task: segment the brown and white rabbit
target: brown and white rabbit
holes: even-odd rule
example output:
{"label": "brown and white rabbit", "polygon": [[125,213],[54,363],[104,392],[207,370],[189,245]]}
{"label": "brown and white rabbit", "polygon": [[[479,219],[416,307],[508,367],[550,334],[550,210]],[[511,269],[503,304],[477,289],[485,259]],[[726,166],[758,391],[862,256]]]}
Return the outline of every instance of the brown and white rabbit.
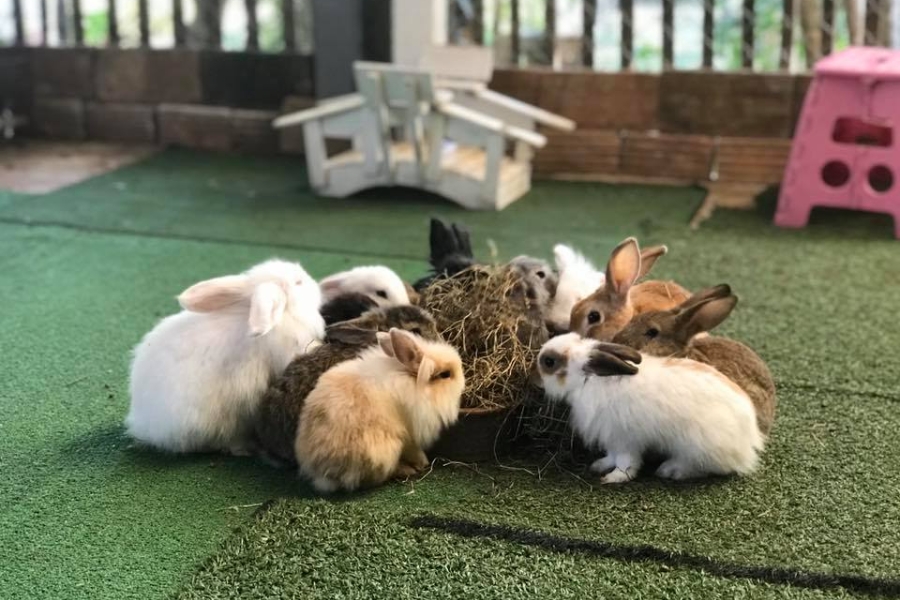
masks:
{"label": "brown and white rabbit", "polygon": [[647,274],[658,259],[667,253],[667,246],[654,246],[641,251],[635,238],[630,236],[614,249],[607,264],[605,283],[590,295],[576,304],[572,310],[570,325],[572,331],[599,341],[610,341],[634,316],[650,311],[666,310],[681,304],[691,293],[673,281],[650,280],[640,283],[635,283]]}
{"label": "brown and white rabbit", "polygon": [[322,375],[303,405],[295,447],[300,473],[310,479],[315,489],[322,493],[376,486],[391,478],[408,476],[426,467],[428,460],[423,450],[435,441],[442,430],[457,421],[464,384],[464,377],[460,356],[454,348],[442,342],[429,342],[408,332],[392,329],[388,334],[377,333],[379,346],[365,350],[359,358],[339,364]]}
{"label": "brown and white rabbit", "polygon": [[738,298],[732,294],[729,285],[720,285],[698,292],[674,309],[644,313],[638,316],[614,337],[614,341],[653,356],[687,358],[713,366],[740,387],[752,401],[760,430],[765,436],[769,433],[773,424],[777,402],[775,385],[771,373],[766,364],[752,349],[737,341],[720,336],[700,335],[715,328],[727,318],[737,304]]}
{"label": "brown and white rabbit", "polygon": [[569,418],[572,428],[586,444],[603,448],[607,455],[591,464],[591,470],[601,475],[600,484],[625,483],[636,477],[647,454],[654,451],[667,457],[655,473],[667,479],[690,479],[709,475],[748,474],[757,468],[765,440],[759,429],[751,400],[735,383],[711,366],[686,358],[659,357],[643,354],[625,346],[595,341],[570,333],[552,338],[541,349],[537,363],[544,391],[551,400],[564,401],[571,407]]}
{"label": "brown and white rabbit", "polygon": [[339,363],[356,358],[367,348],[378,344],[376,332],[387,332],[394,328],[408,331],[430,341],[442,341],[435,319],[426,311],[413,305],[370,310],[361,317],[327,327],[325,331],[325,342],[309,353],[295,358],[287,367],[282,374],[271,381],[261,400],[254,421],[254,448],[257,453],[273,462],[290,465],[295,463],[294,447],[301,410],[305,399],[315,387],[321,375]]}

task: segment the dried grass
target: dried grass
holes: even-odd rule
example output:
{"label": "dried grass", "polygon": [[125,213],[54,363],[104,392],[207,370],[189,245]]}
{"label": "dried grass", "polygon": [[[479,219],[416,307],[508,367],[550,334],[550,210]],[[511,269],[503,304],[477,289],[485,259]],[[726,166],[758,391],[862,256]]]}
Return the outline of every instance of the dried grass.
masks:
{"label": "dried grass", "polygon": [[462,358],[467,382],[462,404],[464,409],[502,410],[509,409],[542,396],[541,390],[529,381],[537,353],[548,336],[539,308],[527,297],[523,280],[506,266],[475,266],[450,277],[436,280],[421,293],[420,305],[432,313],[445,340],[457,348]]}

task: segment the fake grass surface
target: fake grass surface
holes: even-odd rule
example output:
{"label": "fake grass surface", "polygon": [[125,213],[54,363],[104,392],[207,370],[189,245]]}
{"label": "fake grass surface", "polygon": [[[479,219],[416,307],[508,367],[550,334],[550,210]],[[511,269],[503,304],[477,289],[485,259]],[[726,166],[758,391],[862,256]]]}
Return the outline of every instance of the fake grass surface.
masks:
{"label": "fake grass surface", "polygon": [[[0,598],[29,598],[598,597],[841,597],[859,593],[836,587],[812,589],[739,577],[724,577],[696,568],[548,550],[506,540],[476,539],[412,525],[421,514],[463,519],[624,546],[646,546],[737,564],[884,578],[900,576],[900,433],[900,339],[895,315],[900,284],[900,250],[883,218],[816,214],[813,228],[799,232],[775,230],[761,213],[719,213],[697,234],[684,226],[702,194],[690,189],[539,183],[532,194],[502,213],[468,213],[435,199],[419,200],[413,192],[378,191],[350,200],[318,200],[309,193],[297,161],[214,156],[176,151],[46,196],[0,196],[0,286],[3,376],[0,380]],[[126,410],[128,351],[158,318],[177,309],[173,297],[196,279],[236,271],[273,254],[302,261],[315,277],[358,263],[384,262],[409,279],[424,273],[428,218],[435,213],[470,224],[478,254],[489,259],[485,239],[495,239],[502,259],[524,252],[548,256],[555,241],[570,241],[601,263],[614,244],[627,235],[669,244],[671,253],[656,268],[692,287],[728,281],[742,299],[723,331],[751,344],[769,361],[779,385],[780,411],[761,471],[749,478],[676,485],[645,479],[617,489],[596,488],[550,464],[541,475],[487,466],[437,468],[422,480],[333,500],[315,499],[295,476],[246,459],[214,456],[170,457],[130,447],[119,425]]]}

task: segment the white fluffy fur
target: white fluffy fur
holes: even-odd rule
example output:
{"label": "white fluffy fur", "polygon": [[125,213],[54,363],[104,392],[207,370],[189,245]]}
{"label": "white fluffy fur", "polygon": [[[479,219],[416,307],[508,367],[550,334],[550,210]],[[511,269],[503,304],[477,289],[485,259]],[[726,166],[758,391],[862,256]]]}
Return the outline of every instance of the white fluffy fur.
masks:
{"label": "white fluffy fur", "polygon": [[606,449],[608,455],[592,464],[592,471],[604,474],[601,483],[618,483],[633,480],[641,466],[643,453],[651,449],[659,451],[668,457],[656,472],[659,477],[674,479],[684,479],[713,474],[748,474],[756,468],[765,441],[758,427],[752,402],[742,391],[712,367],[687,359],[658,358],[644,355],[636,375],[602,377],[585,373],[584,368],[595,341],[581,339],[576,333],[551,339],[546,346],[568,356],[565,376],[544,376],[545,390],[550,398],[565,399],[571,406],[570,420],[574,430],[586,441]]}
{"label": "white fluffy fur", "polygon": [[196,284],[179,296],[179,301],[186,310],[166,318],[147,334],[134,350],[130,381],[131,405],[126,421],[129,434],[138,440],[161,449],[176,452],[226,450],[236,453],[246,453],[245,438],[248,422],[271,376],[281,372],[294,357],[307,351],[324,336],[324,322],[318,312],[320,293],[318,285],[299,264],[270,259],[243,274],[217,278]]}
{"label": "white fluffy fur", "polygon": [[559,277],[559,281],[555,296],[550,305],[547,320],[552,327],[558,331],[569,331],[571,311],[578,302],[595,291],[605,283],[605,273],[596,269],[584,256],[567,245],[557,244],[554,248],[554,256],[556,267]]}
{"label": "white fluffy fur", "polygon": [[347,293],[360,293],[369,297],[381,307],[397,306],[410,304],[410,299],[406,288],[400,277],[392,270],[383,266],[360,266],[347,271],[331,275],[320,281],[323,303],[331,300],[337,296]]}

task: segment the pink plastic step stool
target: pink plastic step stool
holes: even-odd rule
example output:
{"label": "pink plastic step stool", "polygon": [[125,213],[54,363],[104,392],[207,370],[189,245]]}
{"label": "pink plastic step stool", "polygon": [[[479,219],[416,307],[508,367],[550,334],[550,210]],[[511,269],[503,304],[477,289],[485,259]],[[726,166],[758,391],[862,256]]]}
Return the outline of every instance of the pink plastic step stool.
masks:
{"label": "pink plastic step stool", "polygon": [[781,227],[805,227],[812,207],[823,206],[892,214],[894,221],[896,238],[900,238],[900,52],[880,48],[854,47],[821,60],[816,66],[813,81],[805,99],[781,189],[774,222]]}

